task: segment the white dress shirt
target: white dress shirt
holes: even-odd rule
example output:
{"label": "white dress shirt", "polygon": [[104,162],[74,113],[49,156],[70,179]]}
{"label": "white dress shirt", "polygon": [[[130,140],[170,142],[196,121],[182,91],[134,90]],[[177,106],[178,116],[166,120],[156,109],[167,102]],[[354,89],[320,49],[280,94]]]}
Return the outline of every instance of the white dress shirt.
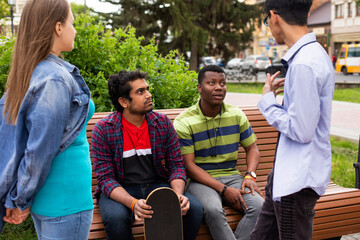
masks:
{"label": "white dress shirt", "polygon": [[273,188],[273,200],[278,201],[282,197],[299,191],[304,188],[310,187],[320,195],[324,193],[330,180],[331,168],[330,126],[332,102],[335,82],[334,77],[334,70],[332,64],[328,55],[321,45],[316,42],[315,34],[310,33],[305,35],[300,39],[291,47],[283,58],[283,62],[288,63],[288,68],[285,79],[284,92],[284,99],[283,106],[277,103],[273,92],[269,92],[262,97],[258,104],[260,110],[269,123],[277,129],[281,133],[278,145],[274,169]]}

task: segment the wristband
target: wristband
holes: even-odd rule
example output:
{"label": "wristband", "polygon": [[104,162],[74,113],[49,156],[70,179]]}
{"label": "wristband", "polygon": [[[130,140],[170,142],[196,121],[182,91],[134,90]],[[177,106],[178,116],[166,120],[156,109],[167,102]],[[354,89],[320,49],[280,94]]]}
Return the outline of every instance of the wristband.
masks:
{"label": "wristband", "polygon": [[224,187],[220,195],[222,198],[224,195],[225,191],[228,186],[226,185],[224,185]]}
{"label": "wristband", "polygon": [[251,179],[256,182],[256,179],[250,176],[245,176],[245,179]]}
{"label": "wristband", "polygon": [[140,200],[136,199],[134,199],[131,204],[131,207],[130,207],[133,212],[134,212],[135,203]]}

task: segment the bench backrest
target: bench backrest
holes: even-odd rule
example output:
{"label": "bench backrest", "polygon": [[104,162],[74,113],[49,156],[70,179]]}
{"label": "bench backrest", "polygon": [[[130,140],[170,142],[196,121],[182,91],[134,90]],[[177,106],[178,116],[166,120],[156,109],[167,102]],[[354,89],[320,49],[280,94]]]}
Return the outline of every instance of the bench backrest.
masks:
{"label": "bench backrest", "polygon": [[[260,112],[257,107],[248,107],[246,106],[241,108],[247,116],[252,128],[255,133],[257,137],[257,143],[260,153],[260,163],[256,172],[257,174],[257,179],[258,185],[262,190],[266,183],[267,174],[272,170],[276,144],[277,143],[278,133],[276,129],[270,126],[266,120]],[[89,122],[87,128],[87,137],[90,144],[91,138],[91,133],[94,126],[98,121],[110,114],[109,112],[100,112],[94,114],[94,115]],[[237,168],[243,173],[247,171],[246,164],[245,153],[243,148],[239,145],[239,150]],[[166,114],[172,122],[184,109],[163,109],[161,110],[155,110],[157,111]],[[93,191],[95,190],[97,182],[96,178],[93,172]]]}

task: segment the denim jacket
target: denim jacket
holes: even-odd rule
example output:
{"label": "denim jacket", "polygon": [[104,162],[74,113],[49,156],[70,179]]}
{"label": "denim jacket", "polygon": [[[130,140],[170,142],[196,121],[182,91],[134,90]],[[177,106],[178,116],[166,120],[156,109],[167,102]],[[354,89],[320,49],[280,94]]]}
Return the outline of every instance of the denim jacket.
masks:
{"label": "denim jacket", "polygon": [[7,124],[6,119],[3,115],[3,111],[6,94],[0,99],[0,219],[0,233],[4,224],[2,220],[5,208],[19,208],[23,210],[31,206],[35,195],[47,178],[53,158],[65,150],[76,138],[84,126],[88,111],[90,96],[90,92],[84,80],[75,66],[55,56],[50,54],[46,59],[38,64],[33,72],[28,90],[21,105],[18,116],[16,126]]}

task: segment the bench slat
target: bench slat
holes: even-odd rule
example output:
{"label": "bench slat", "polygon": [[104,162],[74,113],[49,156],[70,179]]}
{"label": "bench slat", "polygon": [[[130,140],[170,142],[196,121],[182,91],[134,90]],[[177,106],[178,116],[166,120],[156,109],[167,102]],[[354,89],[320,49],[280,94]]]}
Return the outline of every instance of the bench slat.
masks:
{"label": "bench slat", "polygon": [[[341,236],[347,234],[349,234],[358,233],[360,228],[360,223],[355,224],[346,226],[336,226],[336,228],[330,228],[317,231],[314,231],[313,238],[313,240],[319,240],[329,238],[331,238],[335,236]],[[314,229],[316,227],[315,225]]]}

